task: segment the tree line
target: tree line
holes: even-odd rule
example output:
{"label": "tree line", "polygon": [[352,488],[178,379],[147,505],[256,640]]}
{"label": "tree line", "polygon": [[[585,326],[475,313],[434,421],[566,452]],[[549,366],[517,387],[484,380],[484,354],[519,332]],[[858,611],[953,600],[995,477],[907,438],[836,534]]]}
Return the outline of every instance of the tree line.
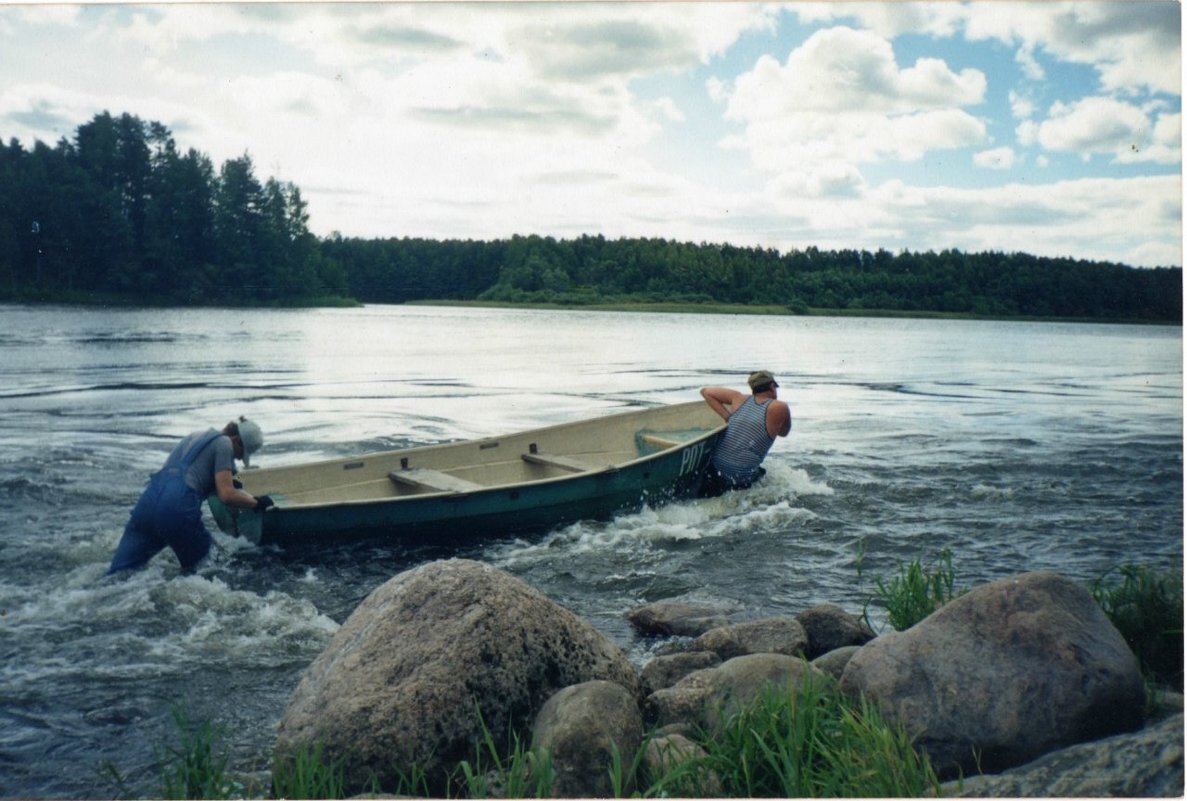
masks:
{"label": "tree line", "polygon": [[532,235],[493,242],[330,238],[322,242],[324,254],[345,266],[352,295],[378,302],[454,299],[573,305],[642,302],[760,304],[803,314],[813,309],[956,313],[996,317],[1015,316],[1176,322],[1182,319],[1182,268],[1135,269],[1121,264],[1035,256],[1014,252],[958,252],[822,251],[814,247],[782,253],[772,249],[642,238],[607,239],[599,235],[563,240]]}
{"label": "tree line", "polygon": [[297,186],[270,178],[261,182],[248,155],[226,161],[217,170],[209,157],[193,149],[180,153],[170,131],[160,123],[103,112],[52,147],[37,141],[29,151],[15,139],[0,148],[0,298],[15,300],[69,300],[194,305],[309,304],[351,299],[371,303],[447,300],[576,305],[653,302],[760,304],[802,313],[812,310],[853,310],[1182,322],[1182,270],[1178,267],[1137,269],[1118,263],[1039,257],[1017,252],[819,250],[814,247],[781,252],[775,249],[645,238],[582,237],[566,240],[530,235],[490,241],[401,238],[373,239],[313,236],[307,206]]}
{"label": "tree line", "polygon": [[0,147],[0,293],[15,300],[121,298],[134,302],[172,304],[266,303],[345,293],[346,277],[340,266],[323,259],[318,239],[309,232],[307,206],[297,186],[271,178],[261,183],[248,155],[226,161],[216,170],[211,158],[193,149],[181,153],[167,127],[126,113],[116,118],[105,111],[79,127],[73,139],[63,138],[52,148],[39,141],[28,151],[15,139]]}

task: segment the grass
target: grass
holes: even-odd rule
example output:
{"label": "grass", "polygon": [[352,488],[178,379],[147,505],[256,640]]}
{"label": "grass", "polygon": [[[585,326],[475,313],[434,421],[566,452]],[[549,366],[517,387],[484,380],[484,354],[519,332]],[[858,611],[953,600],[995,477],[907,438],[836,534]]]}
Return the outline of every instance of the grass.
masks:
{"label": "grass", "polygon": [[917,797],[938,791],[938,778],[926,756],[917,754],[903,728],[887,725],[872,705],[846,697],[832,682],[808,680],[798,688],[770,689],[727,720],[718,733],[700,731],[692,739],[705,751],[705,756],[688,759],[663,775],[650,778],[643,797]]}
{"label": "grass", "polygon": [[1128,564],[1109,571],[1097,579],[1090,588],[1093,596],[1133,651],[1148,681],[1168,685],[1181,693],[1183,686],[1183,632],[1184,586],[1182,570],[1159,572],[1144,566]]}
{"label": "grass", "polygon": [[292,755],[284,758],[274,755],[271,762],[272,772],[272,796],[276,798],[299,799],[333,799],[346,797],[345,767],[343,759],[330,759],[324,752],[324,744],[320,742],[313,746],[304,745]]}
{"label": "grass", "polygon": [[[802,688],[767,692],[725,721],[720,732],[699,731],[692,737],[703,753],[674,764],[658,775],[651,775],[643,762],[650,735],[629,759],[615,750],[608,770],[615,797],[781,797],[828,796],[903,797],[930,794],[939,784],[927,759],[916,754],[902,729],[889,727],[869,704],[849,700],[830,682],[805,682]],[[502,750],[485,726],[472,760],[463,760],[443,778],[449,798],[549,798],[555,775],[548,753],[527,749],[515,734],[509,733],[508,748]],[[208,724],[192,726],[184,712],[175,709],[174,720],[180,734],[180,744],[169,748],[162,762],[163,798],[247,798],[246,789],[228,770],[228,756],[216,747],[220,732]],[[306,748],[285,759],[272,758],[271,798],[346,798],[358,792],[346,786],[343,761],[328,759],[321,745]],[[415,765],[400,773],[396,788],[380,788],[374,783],[365,792],[374,795],[387,791],[403,796],[429,796],[431,787],[440,785]]]}
{"label": "grass", "polygon": [[508,731],[508,748],[504,751],[499,748],[478,710],[477,714],[483,736],[481,742],[475,745],[474,761],[462,760],[450,775],[448,785],[458,789],[460,798],[544,798],[549,796],[555,776],[548,753],[526,749],[515,731]]}
{"label": "grass", "polygon": [[943,549],[933,567],[924,567],[918,559],[905,565],[899,562],[899,574],[885,582],[880,578],[876,579],[877,596],[886,609],[888,623],[898,631],[904,631],[925,618],[960,594],[954,590],[954,573],[949,550]]}
{"label": "grass", "polygon": [[216,747],[222,733],[205,721],[192,726],[183,706],[174,706],[172,716],[180,738],[179,744],[167,747],[160,760],[162,773],[162,797],[166,799],[226,799],[235,797],[241,788],[228,771],[229,759],[227,752]]}

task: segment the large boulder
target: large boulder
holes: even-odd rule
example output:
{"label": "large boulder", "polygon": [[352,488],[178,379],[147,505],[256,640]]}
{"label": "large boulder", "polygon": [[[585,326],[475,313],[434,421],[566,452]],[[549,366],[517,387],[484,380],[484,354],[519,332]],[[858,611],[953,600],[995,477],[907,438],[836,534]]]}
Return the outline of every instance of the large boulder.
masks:
{"label": "large boulder", "polygon": [[[643,741],[643,724],[637,698],[620,685],[605,681],[591,681],[565,688],[554,695],[544,704],[535,721],[532,734],[532,748],[548,754],[554,777],[549,795],[560,798],[591,797],[614,797],[616,788],[610,777],[616,751],[624,774],[628,772],[631,762]],[[618,778],[625,783],[630,777],[623,775]],[[626,793],[630,788],[624,785],[620,788]]]}
{"label": "large boulder", "polygon": [[601,678],[616,683],[633,697],[641,693],[637,672],[622,652],[598,630],[521,581],[488,565],[464,559],[427,564],[399,575],[373,591],[347,619],[323,653],[306,670],[280,723],[276,751],[281,758],[321,742],[327,759],[344,759],[348,789],[364,789],[373,775],[388,790],[414,765],[425,772],[433,792],[444,790],[436,783],[462,759],[473,759],[475,743],[483,742],[483,723],[496,743],[504,743],[510,731],[526,741],[533,720],[547,699],[563,687]]}
{"label": "large boulder", "polygon": [[1029,573],[982,586],[951,602],[906,631],[885,634],[861,648],[848,663],[841,678],[842,690],[870,698],[889,722],[903,725],[943,775],[962,769],[967,776],[979,769],[992,772],[1019,765],[1058,748],[1138,728],[1142,724],[1145,690],[1135,657],[1090,594],[1078,584],[1057,574]]}

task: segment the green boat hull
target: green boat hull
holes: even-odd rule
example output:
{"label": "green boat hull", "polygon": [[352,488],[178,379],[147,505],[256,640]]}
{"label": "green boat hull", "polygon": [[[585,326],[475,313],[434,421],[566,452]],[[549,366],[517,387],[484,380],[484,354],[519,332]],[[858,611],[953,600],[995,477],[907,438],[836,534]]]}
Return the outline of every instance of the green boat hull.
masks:
{"label": "green boat hull", "polygon": [[682,440],[679,446],[642,454],[636,459],[587,472],[476,489],[328,503],[290,505],[283,494],[275,494],[278,506],[263,513],[227,508],[214,497],[207,499],[215,520],[223,530],[262,544],[334,543],[363,538],[385,538],[422,543],[491,537],[551,529],[582,520],[600,520],[698,495],[709,465],[710,457],[725,426],[709,426]]}

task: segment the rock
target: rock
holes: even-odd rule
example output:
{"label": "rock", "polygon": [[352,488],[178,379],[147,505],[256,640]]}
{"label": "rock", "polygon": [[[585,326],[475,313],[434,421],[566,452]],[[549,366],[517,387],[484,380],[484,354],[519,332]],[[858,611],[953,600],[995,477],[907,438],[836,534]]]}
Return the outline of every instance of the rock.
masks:
{"label": "rock", "polygon": [[599,678],[619,683],[632,698],[640,694],[638,675],[624,654],[595,628],[514,577],[485,564],[463,559],[429,563],[399,575],[373,591],[342,625],[331,642],[305,672],[280,723],[276,751],[282,756],[322,742],[326,759],[344,759],[348,789],[362,789],[374,775],[383,787],[395,786],[398,772],[415,766],[426,773],[433,792],[445,790],[435,784],[462,759],[473,759],[475,744],[483,741],[482,723],[501,746],[510,731],[525,738],[543,702],[564,687]]}
{"label": "rock", "polygon": [[714,668],[695,671],[685,676],[672,686],[654,692],[646,697],[644,705],[645,718],[649,725],[689,730],[702,718],[702,712],[710,691]]}
{"label": "rock", "polygon": [[834,649],[811,660],[813,666],[830,676],[835,680],[839,681],[847,664],[856,653],[860,650],[859,646],[851,645]]}
{"label": "rock", "polygon": [[1184,797],[1184,717],[1180,714],[1134,733],[1118,735],[1094,742],[1077,745],[1048,754],[1033,762],[997,775],[981,775],[941,785],[941,797],[1071,797],[1090,798],[1113,797]]}
{"label": "rock", "polygon": [[[542,707],[533,726],[532,747],[548,753],[554,774],[554,781],[550,794],[554,797],[615,797],[615,788],[610,777],[613,761],[613,750],[617,749],[622,770],[627,772],[642,742],[643,724],[636,696],[618,684],[606,681],[591,681],[568,687],[553,695]],[[622,792],[629,793],[631,788],[624,786]]]}
{"label": "rock", "polygon": [[[708,755],[701,747],[681,734],[669,734],[658,736],[648,742],[644,756],[644,764],[652,777],[667,775],[688,762],[705,759]],[[686,780],[672,789],[676,791],[687,788],[694,789],[699,797],[721,797],[723,785],[719,775],[707,770],[698,770],[694,768]]]}
{"label": "rock", "polygon": [[713,628],[719,627],[727,624],[727,620],[720,610],[709,607],[673,602],[654,602],[632,609],[628,614],[628,620],[637,631],[645,636],[681,636],[696,637]]}
{"label": "rock", "polygon": [[694,671],[716,666],[722,661],[713,651],[699,651],[674,654],[654,657],[645,665],[640,673],[644,695],[648,695],[658,690],[670,687],[680,679]]}
{"label": "rock", "polygon": [[646,700],[648,721],[659,727],[682,728],[688,730],[699,727],[718,732],[723,722],[759,697],[765,691],[785,692],[796,689],[808,677],[823,681],[831,681],[825,674],[812,668],[801,659],[779,654],[764,653],[746,655],[728,660],[719,666],[690,673],[671,687],[652,693]]}
{"label": "rock", "polygon": [[907,631],[884,634],[858,650],[844,670],[841,689],[870,698],[889,723],[902,725],[928,755],[942,776],[961,768],[966,776],[980,769],[992,772],[1020,765],[1055,749],[1140,727],[1146,695],[1135,657],[1089,593],[1077,583],[1052,573],[1031,573],[984,585],[952,601]]}
{"label": "rock", "polygon": [[874,632],[859,618],[846,612],[838,606],[830,604],[821,604],[794,616],[806,632],[808,640],[806,655],[810,660],[845,646],[861,646],[875,638]]}
{"label": "rock", "polygon": [[777,692],[785,699],[798,690],[805,681],[814,680],[823,684],[833,682],[830,678],[801,659],[774,653],[761,653],[741,656],[728,660],[712,671],[710,686],[703,712],[702,722],[708,731],[716,734],[728,720],[756,700],[765,692]]}
{"label": "rock", "polygon": [[712,629],[696,638],[689,646],[688,651],[713,651],[723,660],[750,654],[771,653],[795,656],[804,654],[808,643],[807,634],[801,624],[792,617],[775,617],[762,620],[725,626]]}

